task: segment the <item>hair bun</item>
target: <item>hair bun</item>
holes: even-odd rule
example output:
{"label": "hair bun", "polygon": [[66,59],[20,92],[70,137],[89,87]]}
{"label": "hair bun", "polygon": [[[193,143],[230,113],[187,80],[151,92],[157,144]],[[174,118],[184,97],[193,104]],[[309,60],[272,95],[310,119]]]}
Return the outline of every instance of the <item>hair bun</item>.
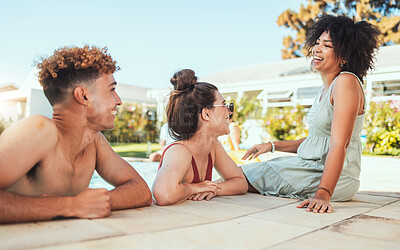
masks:
{"label": "hair bun", "polygon": [[194,71],[190,69],[186,69],[179,71],[174,74],[170,81],[172,85],[173,85],[175,90],[180,91],[185,91],[191,89],[193,89],[195,84],[197,83],[197,78]]}

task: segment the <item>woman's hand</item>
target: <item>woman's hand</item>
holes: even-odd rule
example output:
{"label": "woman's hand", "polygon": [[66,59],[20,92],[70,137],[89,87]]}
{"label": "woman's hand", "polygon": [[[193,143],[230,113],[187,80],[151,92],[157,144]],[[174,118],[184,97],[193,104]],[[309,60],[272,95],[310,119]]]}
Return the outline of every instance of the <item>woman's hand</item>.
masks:
{"label": "woman's hand", "polygon": [[266,143],[260,144],[255,145],[249,149],[247,151],[242,158],[242,160],[245,160],[250,156],[249,160],[256,158],[261,154],[264,153],[271,152],[272,148],[272,146],[270,142]]}
{"label": "woman's hand", "polygon": [[303,201],[296,207],[299,208],[307,207],[307,212],[311,212],[311,211],[315,213],[323,213],[328,212],[326,213],[331,213],[333,210],[332,206],[330,204],[330,199],[328,198],[326,198],[314,196],[313,198],[310,198]]}
{"label": "woman's hand", "polygon": [[203,193],[194,194],[188,198],[188,200],[199,201],[203,200],[207,200],[207,201],[216,196],[217,195],[212,192],[201,192]]}
{"label": "woman's hand", "polygon": [[217,192],[217,189],[221,189],[220,185],[218,183],[211,181],[203,181],[203,182],[192,184],[190,184],[193,189],[194,196],[195,195],[201,193],[208,192],[212,192],[214,195],[215,196]]}

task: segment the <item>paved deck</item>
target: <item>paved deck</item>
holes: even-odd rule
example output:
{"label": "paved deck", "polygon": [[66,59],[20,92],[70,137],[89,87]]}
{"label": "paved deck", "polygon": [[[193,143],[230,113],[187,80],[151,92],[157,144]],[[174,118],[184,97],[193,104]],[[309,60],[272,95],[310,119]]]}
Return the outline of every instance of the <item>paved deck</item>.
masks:
{"label": "paved deck", "polygon": [[359,193],[350,202],[333,202],[334,212],[330,214],[318,214],[308,213],[303,209],[297,209],[298,200],[263,196],[249,193],[241,196],[216,197],[209,201],[196,202],[190,201],[171,206],[161,207],[154,205],[150,207],[113,212],[109,218],[91,220],[75,219],[45,222],[4,225],[0,226],[0,249],[40,248],[51,249],[220,249],[333,249],[400,249],[400,160],[371,157],[363,157],[363,172],[361,176],[362,185]]}

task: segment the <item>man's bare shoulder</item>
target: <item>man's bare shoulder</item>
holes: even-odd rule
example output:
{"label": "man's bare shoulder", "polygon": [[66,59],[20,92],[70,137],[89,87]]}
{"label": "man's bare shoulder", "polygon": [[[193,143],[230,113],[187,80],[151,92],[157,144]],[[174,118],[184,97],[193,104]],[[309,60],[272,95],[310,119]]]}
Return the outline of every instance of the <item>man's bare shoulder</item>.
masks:
{"label": "man's bare shoulder", "polygon": [[110,144],[103,134],[99,131],[95,136],[94,138],[94,142],[97,150],[99,153],[99,149],[101,151],[103,149],[111,149],[112,151],[112,148]]}
{"label": "man's bare shoulder", "polygon": [[0,142],[5,142],[11,140],[11,142],[22,141],[27,143],[32,142],[37,142],[43,144],[56,144],[58,140],[58,131],[56,126],[54,122],[50,119],[44,116],[40,115],[34,115],[23,119],[14,124],[8,128],[1,134],[0,138]]}

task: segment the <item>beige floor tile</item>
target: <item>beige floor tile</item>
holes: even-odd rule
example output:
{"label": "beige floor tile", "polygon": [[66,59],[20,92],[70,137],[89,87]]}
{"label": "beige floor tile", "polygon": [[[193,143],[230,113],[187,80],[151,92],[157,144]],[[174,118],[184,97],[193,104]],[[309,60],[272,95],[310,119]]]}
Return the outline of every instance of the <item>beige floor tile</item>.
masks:
{"label": "beige floor tile", "polygon": [[122,211],[112,215],[111,217],[95,220],[98,222],[115,228],[121,231],[129,234],[162,230],[177,228],[185,226],[203,224],[213,222],[213,219],[183,213],[179,213],[175,211],[162,208],[155,205],[150,206],[152,207],[141,208]]}
{"label": "beige floor tile", "polygon": [[385,218],[368,216],[364,215],[360,215],[341,222],[331,226],[324,230],[337,232],[348,235],[354,235],[384,240],[393,241],[398,241],[400,246],[400,220],[389,219]]}
{"label": "beige floor tile", "polygon": [[265,209],[269,209],[277,207],[288,204],[297,202],[299,200],[293,199],[289,199],[273,197],[264,196],[260,194],[250,193],[248,193],[244,195],[230,196],[225,196],[217,197],[216,196],[215,201],[233,204],[243,206],[253,207],[258,208]]}
{"label": "beige floor tile", "polygon": [[111,236],[122,235],[124,234],[117,230],[90,220],[76,219],[72,219],[70,220],[64,220],[45,222],[4,225],[0,226],[0,249],[10,249],[31,248],[55,245],[94,239],[98,239]]}
{"label": "beige floor tile", "polygon": [[343,250],[350,249],[348,250],[361,249],[374,249],[372,250],[381,249],[399,249],[399,245],[398,242],[393,242],[363,237],[343,234],[335,232],[325,231],[317,231],[312,233],[311,233],[289,241],[277,245],[269,249],[283,250],[287,249],[306,250],[318,249],[335,250]]}
{"label": "beige floor tile", "polygon": [[246,217],[239,218],[227,221],[192,227],[155,233],[162,238],[173,239],[183,242],[187,242],[188,246],[202,246],[204,250],[210,248],[229,249],[258,249],[268,247],[299,236],[308,233],[314,229],[298,226],[294,226],[276,222],[262,220],[251,218],[246,216]]}
{"label": "beige floor tile", "polygon": [[379,191],[360,191],[356,194],[365,194],[379,196],[383,196],[396,198],[400,198],[400,192],[395,192]]}
{"label": "beige floor tile", "polygon": [[334,209],[333,213],[317,214],[310,212],[306,212],[306,209],[302,209],[296,208],[296,204],[291,204],[281,207],[249,215],[251,217],[256,218],[285,223],[293,225],[297,225],[302,226],[313,228],[321,228],[327,226],[358,214],[363,213],[372,209],[379,207],[381,205],[367,203],[355,202],[333,202],[332,204]]}
{"label": "beige floor tile", "polygon": [[195,245],[193,242],[189,242],[184,239],[178,241],[179,237],[175,237],[172,239],[167,238],[158,236],[152,233],[143,233],[145,234],[126,235],[128,236],[115,237],[93,241],[89,241],[78,243],[56,246],[41,249],[69,250],[74,249],[74,250],[87,249],[94,249],[98,250],[105,249],[138,249],[142,250],[153,249],[173,249],[177,250],[182,249],[195,249],[204,250],[204,247]]}
{"label": "beige floor tile", "polygon": [[390,204],[378,209],[372,211],[366,214],[367,215],[381,217],[387,218],[400,220],[400,201],[397,201],[397,202]]}
{"label": "beige floor tile", "polygon": [[179,213],[191,214],[216,220],[224,220],[238,217],[265,210],[264,209],[258,208],[241,206],[220,202],[216,200],[211,200],[209,201],[186,201],[182,203],[170,206],[166,206],[162,207],[162,208],[178,212]]}
{"label": "beige floor tile", "polygon": [[383,196],[370,195],[370,194],[357,193],[353,198],[352,201],[356,201],[369,203],[380,204],[384,205],[395,201],[399,199],[398,198]]}

